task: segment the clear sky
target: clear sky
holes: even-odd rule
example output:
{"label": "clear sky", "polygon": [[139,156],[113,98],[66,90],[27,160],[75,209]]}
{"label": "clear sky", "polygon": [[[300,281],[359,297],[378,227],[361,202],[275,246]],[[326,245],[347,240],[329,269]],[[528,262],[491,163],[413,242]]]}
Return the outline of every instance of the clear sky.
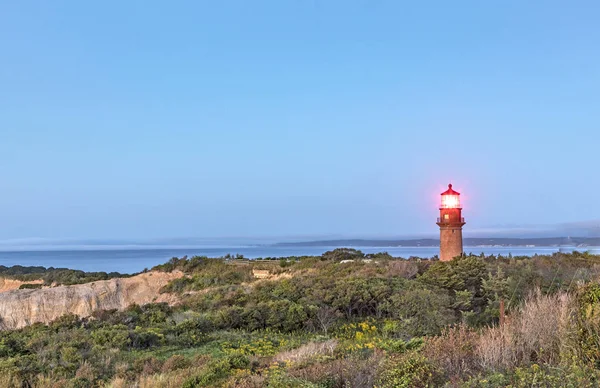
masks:
{"label": "clear sky", "polygon": [[244,236],[338,235],[390,236],[435,233],[438,196],[450,180],[462,193],[469,230],[507,225],[538,225],[599,219],[600,162],[600,4],[596,1],[337,1],[300,0],[244,1],[22,1],[2,1],[0,12],[0,238],[128,238]]}

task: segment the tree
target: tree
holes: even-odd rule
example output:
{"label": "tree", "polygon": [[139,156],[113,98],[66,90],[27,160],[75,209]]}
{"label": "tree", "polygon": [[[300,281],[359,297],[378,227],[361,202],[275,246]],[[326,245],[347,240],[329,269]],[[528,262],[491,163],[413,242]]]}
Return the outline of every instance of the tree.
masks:
{"label": "tree", "polygon": [[457,292],[461,300],[455,302],[455,310],[457,317],[460,317],[465,310],[466,306],[464,299],[466,290],[471,296],[470,307],[476,313],[481,313],[487,304],[482,287],[483,281],[487,276],[487,267],[484,261],[474,256],[462,256],[448,262],[437,262],[431,265],[427,271],[418,279],[425,284],[441,288],[447,290],[450,296],[455,299],[457,298]]}
{"label": "tree", "polygon": [[314,320],[319,328],[324,334],[328,334],[329,329],[334,325],[340,315],[338,311],[334,308],[324,305],[326,306],[320,306],[316,311],[314,315]]}
{"label": "tree", "polygon": [[338,248],[331,251],[326,252],[321,255],[322,260],[330,260],[334,261],[351,260],[362,259],[365,257],[364,253],[359,250],[354,249],[350,248]]}

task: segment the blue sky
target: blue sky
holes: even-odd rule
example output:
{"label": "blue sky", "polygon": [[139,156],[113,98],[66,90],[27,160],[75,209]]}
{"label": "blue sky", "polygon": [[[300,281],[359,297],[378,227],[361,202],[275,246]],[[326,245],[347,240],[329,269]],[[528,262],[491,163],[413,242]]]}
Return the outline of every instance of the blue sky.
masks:
{"label": "blue sky", "polygon": [[436,233],[435,219],[439,194],[450,180],[463,195],[468,231],[517,225],[543,225],[599,219],[600,71],[600,5],[595,1],[412,2],[390,1],[178,1],[174,2],[134,1],[33,1],[3,2],[0,7],[0,239],[31,238],[128,238],[248,236],[397,236]]}

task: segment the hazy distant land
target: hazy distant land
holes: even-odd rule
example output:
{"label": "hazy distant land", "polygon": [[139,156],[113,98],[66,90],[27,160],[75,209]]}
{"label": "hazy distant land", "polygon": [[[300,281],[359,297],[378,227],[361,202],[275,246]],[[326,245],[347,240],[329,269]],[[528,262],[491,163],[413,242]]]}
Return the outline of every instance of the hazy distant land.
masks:
{"label": "hazy distant land", "polygon": [[[579,247],[594,246],[600,246],[600,237],[551,237],[549,238],[464,238],[464,245],[474,247],[496,246],[509,247],[546,246],[562,246],[566,245]],[[273,244],[277,246],[299,247],[306,246],[346,246],[350,247],[354,246],[383,247],[435,247],[439,246],[439,239],[415,239],[393,240],[361,239],[340,239],[336,240],[320,240],[297,242],[284,242]]]}

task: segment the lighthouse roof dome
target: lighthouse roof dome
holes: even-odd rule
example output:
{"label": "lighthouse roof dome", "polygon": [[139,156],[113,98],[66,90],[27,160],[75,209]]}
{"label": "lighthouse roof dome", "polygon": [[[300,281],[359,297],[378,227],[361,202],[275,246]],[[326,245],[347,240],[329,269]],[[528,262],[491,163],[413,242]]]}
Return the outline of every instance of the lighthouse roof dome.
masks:
{"label": "lighthouse roof dome", "polygon": [[452,189],[452,184],[449,184],[448,186],[448,190],[444,191],[446,192],[441,193],[441,195],[460,195],[460,193]]}

